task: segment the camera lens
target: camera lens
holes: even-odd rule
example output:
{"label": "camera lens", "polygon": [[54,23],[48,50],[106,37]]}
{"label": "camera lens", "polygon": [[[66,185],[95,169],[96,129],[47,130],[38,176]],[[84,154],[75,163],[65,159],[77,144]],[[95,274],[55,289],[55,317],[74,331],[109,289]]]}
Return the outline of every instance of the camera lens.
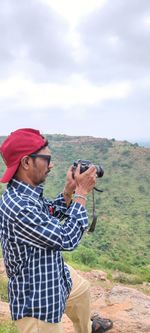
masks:
{"label": "camera lens", "polygon": [[104,171],[102,167],[99,165],[96,166],[96,173],[98,178],[99,176],[99,178],[103,176],[104,175]]}

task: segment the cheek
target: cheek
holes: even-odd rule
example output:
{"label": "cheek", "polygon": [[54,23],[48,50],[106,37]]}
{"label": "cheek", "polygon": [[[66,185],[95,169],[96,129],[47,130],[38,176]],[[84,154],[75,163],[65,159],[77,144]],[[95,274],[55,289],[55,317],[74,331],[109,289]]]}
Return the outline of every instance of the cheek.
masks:
{"label": "cheek", "polygon": [[34,179],[38,179],[41,173],[41,169],[43,169],[39,167],[41,166],[37,166],[35,165],[32,171],[32,174]]}
{"label": "cheek", "polygon": [[46,163],[43,162],[45,161],[40,161],[42,162],[37,164],[39,165],[35,165],[34,168],[33,172],[34,178],[35,179],[37,179],[41,177],[45,176],[46,172],[47,174],[48,168],[48,167]]}
{"label": "cheek", "polygon": [[48,167],[47,164],[42,164],[44,165],[40,165],[38,169],[38,174],[41,175],[46,175],[44,174],[48,171]]}

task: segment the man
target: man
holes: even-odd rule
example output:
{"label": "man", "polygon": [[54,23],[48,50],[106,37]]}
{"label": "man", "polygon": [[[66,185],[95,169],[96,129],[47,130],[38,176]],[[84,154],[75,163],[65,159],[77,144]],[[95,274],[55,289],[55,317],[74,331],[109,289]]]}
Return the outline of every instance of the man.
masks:
{"label": "man", "polygon": [[74,326],[75,333],[79,333],[104,332],[112,327],[112,322],[108,320],[94,319],[91,324],[90,315],[89,286],[87,282],[77,275],[75,271],[64,263],[62,255],[62,251],[71,251],[77,246],[84,233],[88,227],[88,216],[85,208],[86,204],[86,196],[94,187],[96,179],[96,169],[93,165],[85,172],[80,175],[80,167],[78,166],[72,178],[72,167],[67,171],[66,182],[63,192],[58,195],[55,200],[51,201],[47,200],[43,195],[43,185],[49,172],[53,166],[51,162],[51,153],[49,149],[47,140],[42,136],[38,130],[26,128],[14,131],[8,136],[1,146],[0,151],[7,168],[0,181],[8,184],[7,188],[2,197],[0,204],[0,229],[1,241],[5,265],[9,281],[9,300],[12,319],[16,321],[19,332],[24,333],[46,333],[50,332],[55,333],[62,333],[62,327],[61,322],[64,311],[72,321]]}

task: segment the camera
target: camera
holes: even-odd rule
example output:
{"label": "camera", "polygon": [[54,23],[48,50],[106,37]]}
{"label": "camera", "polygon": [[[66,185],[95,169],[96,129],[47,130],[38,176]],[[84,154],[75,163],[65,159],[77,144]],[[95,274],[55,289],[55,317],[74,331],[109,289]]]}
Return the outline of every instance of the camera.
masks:
{"label": "camera", "polygon": [[80,165],[80,173],[82,173],[86,171],[91,165],[93,165],[96,167],[96,171],[97,177],[102,177],[104,175],[104,171],[101,165],[95,165],[90,161],[88,160],[84,160],[78,159],[80,160],[74,161],[73,166],[73,174],[76,169],[79,163]]}

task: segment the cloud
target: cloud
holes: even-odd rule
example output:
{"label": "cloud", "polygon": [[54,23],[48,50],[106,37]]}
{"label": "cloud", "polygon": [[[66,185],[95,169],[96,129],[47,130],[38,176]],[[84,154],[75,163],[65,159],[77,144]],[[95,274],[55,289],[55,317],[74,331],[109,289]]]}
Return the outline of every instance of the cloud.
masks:
{"label": "cloud", "polygon": [[98,9],[84,19],[78,28],[80,33],[81,44],[85,47],[82,48],[84,55],[84,60],[83,71],[86,76],[93,81],[102,82],[110,80],[117,80],[121,77],[125,79],[135,79],[147,75],[147,71],[149,74],[150,62],[149,52],[150,30],[150,4],[149,0],[131,0],[122,1],[118,0],[107,0],[102,7]]}
{"label": "cloud", "polygon": [[68,31],[68,27],[66,21],[62,18],[51,8],[47,5],[39,1],[31,0],[22,1],[14,0],[1,0],[0,23],[1,21],[0,37],[1,41],[0,48],[0,56],[1,78],[13,73],[17,71],[22,73],[26,76],[42,81],[47,80],[60,81],[65,78],[66,75],[69,75],[75,65],[75,61],[73,57],[73,52],[71,44],[69,40]]}
{"label": "cloud", "polygon": [[6,80],[0,81],[0,97],[1,101],[10,100],[15,104],[22,107],[22,104],[27,107],[36,108],[42,107],[43,109],[49,107],[55,106],[64,108],[68,108],[73,106],[84,105],[92,105],[96,103],[100,103],[106,100],[112,100],[123,99],[127,97],[131,92],[130,82],[125,82],[121,81],[117,83],[112,83],[101,86],[95,86],[88,82],[82,79],[80,76],[76,75],[77,76],[71,78],[70,81],[65,84],[45,83],[36,83],[33,81],[29,81],[18,76],[10,78]]}
{"label": "cloud", "polygon": [[[111,138],[124,139],[142,137],[149,138],[149,118],[150,100],[149,96],[150,84],[150,61],[149,52],[150,30],[150,0],[112,0],[89,0],[88,7],[86,0],[75,2],[72,7],[70,0],[59,1],[47,0],[29,0],[23,1],[13,0],[1,0],[0,22],[1,26],[0,33],[0,99],[1,135],[20,127],[33,127],[41,129],[45,133],[65,133],[71,135],[91,135]],[[77,26],[75,19],[81,20]],[[61,16],[62,6],[65,12]],[[96,9],[92,11],[93,2]]]}

